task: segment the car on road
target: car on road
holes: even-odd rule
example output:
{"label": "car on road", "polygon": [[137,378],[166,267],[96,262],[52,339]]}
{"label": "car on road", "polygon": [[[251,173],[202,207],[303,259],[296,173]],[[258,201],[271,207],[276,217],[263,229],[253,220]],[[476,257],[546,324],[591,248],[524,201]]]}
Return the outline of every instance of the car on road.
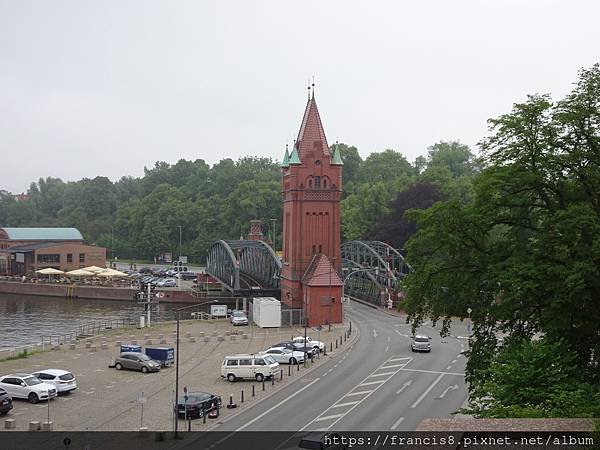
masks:
{"label": "car on road", "polygon": [[221,397],[205,392],[196,392],[187,392],[187,399],[183,396],[178,399],[177,410],[178,416],[184,418],[186,417],[191,418],[202,418],[207,413],[221,407],[222,403]]}
{"label": "car on road", "polygon": [[348,444],[343,442],[342,436],[336,433],[331,433],[313,432],[304,436],[298,444],[298,449],[323,450],[345,450],[349,448]]}
{"label": "car on road", "polygon": [[292,350],[281,347],[272,347],[258,354],[266,354],[271,356],[274,360],[280,364],[297,364],[305,362],[305,353],[301,351],[296,350]]}
{"label": "car on road", "polygon": [[44,382],[55,386],[59,395],[62,393],[69,393],[76,389],[77,389],[77,381],[72,373],[61,369],[44,369],[32,374]]}
{"label": "car on road", "polygon": [[239,310],[233,310],[231,314],[231,321],[232,325],[236,326],[239,325],[248,325],[248,318],[245,311]]}
{"label": "car on road", "polygon": [[17,373],[15,374],[7,375],[0,377],[0,387],[4,389],[12,398],[20,398],[27,399],[32,403],[37,403],[41,400],[48,400],[57,396],[57,390],[52,384],[46,383],[31,374],[21,373]]}
{"label": "car on road", "polygon": [[325,345],[323,342],[315,340],[309,337],[306,337],[306,343],[304,336],[298,336],[293,339],[293,342],[297,345],[301,347],[304,346],[305,343],[307,347],[313,347],[316,351],[316,353],[325,351]]}
{"label": "car on road", "polygon": [[160,371],[161,363],[154,360],[144,353],[136,352],[122,352],[119,356],[115,358],[113,362],[109,367],[113,367],[118,370],[125,369],[138,370],[144,373]]}
{"label": "car on road", "polygon": [[418,351],[429,352],[431,351],[430,337],[422,335],[417,335],[412,338],[411,345],[411,350],[414,352]]}
{"label": "car on road", "polygon": [[300,345],[296,345],[293,341],[283,341],[271,346],[274,347],[281,347],[294,351],[303,351],[308,358],[312,355],[316,355],[316,350],[312,347],[308,347]]}
{"label": "car on road", "polygon": [[8,394],[6,390],[2,388],[0,388],[0,415],[4,415],[8,413],[13,407],[12,399]]}

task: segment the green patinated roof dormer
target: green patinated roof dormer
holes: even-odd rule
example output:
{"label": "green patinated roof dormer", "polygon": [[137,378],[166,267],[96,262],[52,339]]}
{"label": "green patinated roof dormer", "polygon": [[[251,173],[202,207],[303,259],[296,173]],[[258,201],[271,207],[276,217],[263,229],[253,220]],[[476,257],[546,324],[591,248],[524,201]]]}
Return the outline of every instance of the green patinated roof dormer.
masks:
{"label": "green patinated roof dormer", "polygon": [[331,162],[332,165],[343,165],[343,160],[342,162],[341,155],[339,149],[339,148],[336,144],[333,156]]}
{"label": "green patinated roof dormer", "polygon": [[294,148],[290,156],[289,161],[289,165],[301,165],[302,163],[299,157],[297,146],[294,146]]}

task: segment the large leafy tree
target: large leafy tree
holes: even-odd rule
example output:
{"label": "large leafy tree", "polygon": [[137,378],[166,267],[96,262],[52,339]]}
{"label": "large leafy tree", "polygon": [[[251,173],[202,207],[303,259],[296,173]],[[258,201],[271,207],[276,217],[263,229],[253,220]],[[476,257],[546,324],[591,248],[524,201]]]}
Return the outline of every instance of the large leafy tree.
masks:
{"label": "large leafy tree", "polygon": [[[409,257],[414,270],[407,279],[407,310],[416,325],[426,316],[447,321],[453,315],[465,317],[469,307],[474,322],[473,339],[467,370],[467,377],[474,396],[484,396],[480,388],[490,381],[489,365],[496,361],[497,332],[502,331],[508,335],[508,342],[530,340],[540,332],[550,345],[560,342],[573,353],[579,379],[596,386],[600,381],[598,358],[600,351],[600,336],[597,331],[600,318],[600,138],[600,69],[597,65],[581,72],[579,82],[566,98],[554,104],[548,95],[531,95],[525,103],[515,104],[511,112],[490,121],[490,136],[481,143],[486,167],[474,182],[472,198],[467,202],[454,199],[413,215],[420,229],[409,243]],[[506,401],[523,404],[523,398]]]}

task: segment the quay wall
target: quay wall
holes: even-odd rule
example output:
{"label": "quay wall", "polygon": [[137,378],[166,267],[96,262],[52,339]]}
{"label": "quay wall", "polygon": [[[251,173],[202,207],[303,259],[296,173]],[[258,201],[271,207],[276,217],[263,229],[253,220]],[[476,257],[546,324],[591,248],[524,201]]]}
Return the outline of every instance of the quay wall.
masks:
{"label": "quay wall", "polygon": [[[64,284],[34,283],[25,283],[10,281],[0,281],[0,293],[20,295],[34,296],[67,297],[70,285]],[[120,287],[86,286],[75,285],[72,289],[71,297],[99,300],[103,300],[132,301],[134,294],[138,292],[138,288]],[[161,290],[165,295],[160,299],[160,303],[197,303],[200,299],[194,297],[189,292],[177,290]]]}

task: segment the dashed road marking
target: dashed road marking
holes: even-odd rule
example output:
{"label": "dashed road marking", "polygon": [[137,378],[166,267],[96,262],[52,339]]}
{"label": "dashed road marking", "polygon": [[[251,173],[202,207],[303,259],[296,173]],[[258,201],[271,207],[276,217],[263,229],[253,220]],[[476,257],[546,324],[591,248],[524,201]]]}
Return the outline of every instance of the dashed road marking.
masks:
{"label": "dashed road marking", "polygon": [[402,368],[404,369],[399,369],[399,371],[403,371],[416,372],[426,373],[441,374],[446,375],[465,376],[465,373],[444,372],[440,371],[435,371],[420,369],[410,369]]}
{"label": "dashed road marking", "polygon": [[456,363],[457,361],[457,359],[454,359],[452,362],[452,364]]}
{"label": "dashed road marking", "polygon": [[330,408],[337,408],[341,407],[350,406],[358,403],[361,401],[354,401],[352,402],[348,402],[344,403],[336,404]]}
{"label": "dashed road marking", "polygon": [[353,392],[345,395],[347,396],[345,397],[350,396],[358,395],[369,394],[371,393],[375,390],[370,390],[368,391],[361,391]]}
{"label": "dashed road marking", "polygon": [[394,372],[382,372],[384,373],[379,373],[371,375],[368,378],[383,376],[387,376],[388,375],[396,373]]}
{"label": "dashed road marking", "polygon": [[446,367],[446,370],[450,370],[452,366],[450,365]]}
{"label": "dashed road marking", "polygon": [[404,417],[400,417],[391,427],[390,429],[393,430],[395,430],[398,426],[399,425],[404,421]]}
{"label": "dashed road marking", "polygon": [[341,413],[339,414],[331,415],[327,416],[319,417],[314,420],[314,422],[328,420],[339,418],[346,414],[345,413]]}
{"label": "dashed road marking", "polygon": [[411,406],[411,408],[416,408],[426,396],[435,386],[442,378],[445,374],[441,373],[435,380],[422,394]]}
{"label": "dashed road marking", "polygon": [[362,383],[359,385],[357,386],[364,386],[378,384],[382,384],[386,382],[383,380],[379,381],[376,381],[364,383]]}

